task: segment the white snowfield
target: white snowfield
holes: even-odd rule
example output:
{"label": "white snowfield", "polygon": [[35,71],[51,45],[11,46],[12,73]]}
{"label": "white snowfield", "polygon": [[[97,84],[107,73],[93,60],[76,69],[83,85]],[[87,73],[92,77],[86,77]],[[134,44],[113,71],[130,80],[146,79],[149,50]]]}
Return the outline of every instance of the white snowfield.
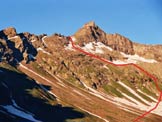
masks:
{"label": "white snowfield", "polygon": [[[137,90],[148,97],[153,100],[156,101],[156,102],[150,102],[144,99],[140,96],[128,86],[121,82],[121,81],[117,82],[124,87],[130,92],[140,99],[142,101],[146,103],[147,105],[148,103],[148,106],[141,103],[135,99],[123,93],[121,94],[130,100],[134,102],[131,102],[123,98],[114,97],[116,98],[113,98],[117,101],[126,105],[134,107],[138,109],[146,111],[150,110],[156,106],[157,100],[151,96],[147,95],[148,94],[141,92],[143,91]],[[162,102],[160,102],[159,106],[153,111],[150,113],[158,114],[156,115],[162,116]]]}
{"label": "white snowfield", "polygon": [[96,43],[98,48],[104,48],[110,50],[108,51],[113,51],[113,49],[111,47],[107,46],[104,44],[100,42],[98,42]]}
{"label": "white snowfield", "polygon": [[122,82],[120,81],[117,82],[121,85],[134,95],[145,103],[149,105],[150,103],[144,99],[133,90],[131,90],[133,89],[129,87]]}
{"label": "white snowfield", "polygon": [[[99,92],[96,90],[88,86],[82,81],[81,81],[83,85],[87,90],[88,88],[88,92],[93,95],[99,98],[112,103],[117,105],[124,110],[131,111],[133,114],[133,112],[136,113],[134,109],[133,108],[139,109],[140,110],[147,111],[151,110],[154,106],[155,107],[156,103],[155,102],[151,103],[149,103],[149,106],[143,104],[131,97],[123,93],[122,94],[128,99],[116,97],[113,97],[101,92]],[[162,108],[161,110],[162,106],[162,101],[157,108],[156,108],[157,109],[151,112],[152,113],[162,116]],[[50,83],[53,84],[52,82],[45,78],[33,71],[29,69],[20,63],[20,66],[31,72],[45,80]],[[131,94],[134,94],[134,91],[123,83],[121,82],[122,83],[118,82],[121,84],[128,90],[131,90],[129,91],[133,93]],[[141,99],[137,93],[136,95],[139,99],[143,100],[143,98]],[[63,82],[61,80],[56,77],[59,81],[59,82]],[[52,94],[58,98],[54,93],[50,92]],[[151,96],[150,97],[151,99]],[[148,104],[148,101],[147,102]]]}
{"label": "white snowfield", "polygon": [[107,46],[100,42],[94,43],[96,42],[90,42],[86,44],[85,45],[85,46],[81,48],[84,50],[91,53],[95,54],[96,53],[100,54],[104,54],[104,50],[102,49],[108,49],[106,50],[112,51],[113,49]]}
{"label": "white snowfield", "polygon": [[[118,82],[124,86],[122,87],[124,87],[129,90],[131,90],[129,91],[133,94],[135,93],[138,98],[146,102],[146,104],[147,102],[149,106],[146,105],[131,97],[123,93],[121,94],[127,98],[128,99],[123,98],[115,97],[108,96],[107,94],[100,92],[97,91],[88,86],[83,82],[81,83],[83,83],[85,88],[89,89],[89,93],[104,100],[112,103],[117,105],[121,108],[125,110],[128,110],[133,112],[131,113],[136,113],[135,110],[132,109],[132,107],[133,107],[140,110],[147,111],[148,111],[155,107],[156,103],[157,102],[152,102],[152,103],[147,101],[140,96],[136,93],[129,87],[124,84],[125,83],[120,82]],[[162,106],[162,101],[157,108],[156,109],[156,110],[150,112],[156,114],[160,116],[162,116],[162,108],[161,110]]]}
{"label": "white snowfield", "polygon": [[[38,76],[46,81],[51,84],[55,84],[54,83],[42,76],[35,72],[23,65],[24,64],[19,63],[19,66],[34,74],[37,76]],[[48,90],[44,87],[41,85],[40,86],[41,88],[48,92]],[[57,95],[51,92],[48,93],[50,93],[56,97],[59,98],[56,96]],[[40,84],[37,80],[36,82],[39,84]]]}
{"label": "white snowfield", "polygon": [[114,60],[113,63],[116,64],[123,64],[134,63],[135,64],[139,62],[153,63],[157,63],[157,61],[153,59],[146,59],[142,57],[141,57],[138,55],[137,54],[133,55],[128,55],[121,52],[122,55],[126,58],[128,59],[124,60]]}
{"label": "white snowfield", "polygon": [[134,63],[136,62],[131,62],[119,60],[113,60],[112,62],[115,64],[126,64],[130,63]]}
{"label": "white snowfield", "polygon": [[[21,63],[19,64],[20,66],[21,67],[27,70],[32,73],[33,73],[38,76],[50,83],[53,84],[53,83],[44,77],[33,71],[22,64]],[[97,115],[90,112],[79,107],[77,107],[89,113],[90,114],[95,116],[105,121],[105,122],[109,122],[109,121]],[[57,96],[57,94],[56,96],[53,92],[49,91],[49,93],[50,93],[57,97],[58,101],[59,100]],[[63,82],[58,78],[55,76],[56,79],[59,80],[60,84],[61,83]],[[86,88],[90,88],[91,87],[89,87],[85,85]],[[46,90],[42,85],[41,86],[42,88]],[[40,84],[38,81],[36,82]],[[38,122],[40,121],[36,121],[34,122]],[[92,89],[93,88],[91,88],[91,89]],[[79,95],[79,92],[78,93]],[[81,94],[80,93],[80,95],[81,95]]]}
{"label": "white snowfield", "polygon": [[34,116],[30,114],[20,110],[15,107],[16,106],[10,105],[4,105],[6,106],[1,106],[8,111],[8,112],[12,114],[26,119],[31,121],[38,122],[42,122],[38,120],[37,120],[33,117]]}
{"label": "white snowfield", "polygon": [[46,54],[48,55],[52,55],[50,53],[39,47],[38,49],[37,47],[37,51],[41,51]]}
{"label": "white snowfield", "polygon": [[[87,52],[95,54],[104,54],[104,50],[102,49],[106,49],[110,51],[114,51],[113,50],[111,47],[107,46],[104,44],[100,42],[90,42],[88,43],[84,45],[86,46],[80,47],[80,48]],[[122,52],[120,52],[123,57],[128,58],[124,60],[114,60],[113,63],[116,64],[121,64],[136,63],[140,62],[153,63],[157,63],[157,61],[153,59],[147,59],[140,56],[136,54],[134,55],[128,55]],[[67,50],[75,51],[72,46],[71,42],[64,48]],[[71,37],[73,38],[71,39],[76,41],[75,37]]]}
{"label": "white snowfield", "polygon": [[[38,122],[42,122],[38,120],[37,121],[34,117],[34,114],[31,113],[18,106],[16,102],[12,97],[12,93],[10,92],[10,98],[12,102],[12,105],[4,105],[6,106],[1,105],[1,107],[2,107],[8,111],[8,112],[12,114],[26,119],[31,121]],[[2,85],[8,89],[10,91],[8,87],[7,84],[6,85],[3,81],[2,84]]]}
{"label": "white snowfield", "polygon": [[[86,46],[80,47],[80,48],[88,52],[95,54],[96,53],[100,54],[104,54],[104,50],[102,49],[106,49],[110,51],[113,51],[113,49],[108,46],[107,46],[100,42],[94,43],[96,42],[90,42],[86,44],[84,45]],[[75,51],[72,46],[71,42],[69,42],[68,46],[65,46],[65,49],[68,50]],[[77,41],[76,40],[75,37],[72,37],[73,42]]]}
{"label": "white snowfield", "polygon": [[[123,83],[121,82],[118,83],[127,89],[127,90],[133,94],[142,101],[148,105],[146,105],[140,102],[132,97],[131,97],[126,94],[122,93],[122,95],[126,97],[128,99],[116,97],[111,97],[103,93],[97,91],[93,89],[88,86],[83,82],[82,81],[83,86],[88,89],[89,89],[89,93],[104,100],[115,104],[119,106],[119,107],[125,109],[123,110],[128,110],[134,113],[136,113],[135,110],[134,110],[129,107],[133,107],[139,109],[139,110],[148,111],[155,107],[157,100],[151,96],[145,94],[144,92],[143,94],[145,95],[154,101],[156,101],[151,103],[143,98],[139,95],[133,90],[129,87]],[[137,55],[138,54],[132,55],[128,55],[121,52],[121,55],[127,59],[123,61],[119,60],[113,61],[114,64],[123,64],[134,63],[141,62],[152,63],[156,63],[157,61],[153,59],[146,59]],[[84,50],[91,53],[99,53],[101,54],[105,52],[102,49],[102,47],[109,49],[111,51],[113,50],[110,47],[106,46],[99,42],[97,43],[91,42],[82,47],[83,51]],[[161,106],[162,108],[162,101],[157,108],[156,109],[156,110],[150,112],[161,116],[162,116],[162,111]],[[71,44],[70,49],[72,49],[72,45]],[[139,92],[143,93],[142,92],[143,91],[137,91]],[[106,68],[108,67],[103,66]]]}
{"label": "white snowfield", "polygon": [[[158,100],[151,96],[143,92],[139,89],[137,91],[143,94],[153,100],[153,101],[158,102]],[[158,95],[157,94],[157,96],[158,96]]]}
{"label": "white snowfield", "polygon": [[129,58],[125,61],[128,63],[137,63],[139,61],[140,62],[153,63],[157,63],[157,61],[153,59],[148,59],[141,57],[138,55],[137,54],[133,55],[128,55],[124,53],[121,52],[121,56],[122,54],[125,58]]}

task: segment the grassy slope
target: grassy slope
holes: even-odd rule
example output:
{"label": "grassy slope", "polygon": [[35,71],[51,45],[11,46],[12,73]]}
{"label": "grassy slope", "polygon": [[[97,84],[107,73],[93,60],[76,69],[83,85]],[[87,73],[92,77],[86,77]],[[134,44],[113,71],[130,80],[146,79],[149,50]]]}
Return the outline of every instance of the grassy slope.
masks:
{"label": "grassy slope", "polygon": [[[91,111],[104,114],[105,118],[106,118],[112,122],[119,122],[117,121],[122,120],[122,122],[127,122],[124,120],[128,120],[127,121],[132,119],[135,118],[135,115],[128,112],[122,111],[120,109],[120,114],[115,112],[117,109],[115,109],[111,108],[113,106],[105,105],[108,103],[101,103],[104,101],[97,102],[98,100],[92,100],[95,101],[95,104],[94,102],[91,106],[91,102],[88,102],[87,99],[85,104],[78,103],[85,99],[83,99],[80,95],[80,97],[79,102],[78,99],[73,96],[74,95],[76,94],[74,93],[73,92],[71,97],[70,93],[70,89],[69,91],[68,96],[67,98],[66,95],[65,93],[60,99],[62,98],[64,102],[65,101],[67,102],[65,103],[70,103],[70,104],[75,106],[75,104],[80,104],[79,106],[83,107],[84,108],[85,106],[85,109],[89,109]],[[151,116],[152,119],[145,118],[144,121],[144,122],[148,121],[153,122],[156,120],[158,120],[155,116],[154,118],[151,114],[152,118]],[[69,85],[69,84],[67,80],[62,80],[65,84],[69,86]],[[80,92],[83,94],[84,94],[91,99],[94,97],[90,96],[86,93],[87,94]],[[123,115],[128,116],[125,118],[121,118]],[[71,83],[70,85],[74,88],[75,88]],[[78,87],[77,89],[79,90],[80,88]],[[69,99],[68,99],[69,96],[71,98]],[[75,99],[77,99],[77,101],[75,101]],[[73,100],[76,102],[72,102]],[[96,102],[98,103],[96,105]],[[63,76],[62,78],[64,79]],[[101,111],[103,112],[98,112]],[[111,109],[109,109],[110,107]],[[106,107],[103,107],[104,106]]]}
{"label": "grassy slope", "polygon": [[[44,90],[32,79],[13,67],[9,65],[4,63],[0,63],[0,70],[2,70],[5,74],[3,81],[1,80],[0,82],[5,82],[10,89],[11,90],[13,99],[15,100],[17,104],[26,110],[27,110],[35,115],[36,118],[43,121],[48,121],[48,122],[52,121],[53,122],[54,120],[60,122],[64,121],[73,122],[71,121],[80,122],[82,121],[89,122],[89,120],[98,121],[103,121],[82,111],[78,109],[74,109],[73,107],[68,105],[69,104],[64,105],[59,103],[55,97]],[[43,85],[42,86],[49,90],[51,89],[51,87],[46,85],[41,84]],[[1,103],[0,101],[1,104],[6,104],[5,102],[3,103],[4,99]],[[11,100],[12,99],[8,100],[11,101]]]}

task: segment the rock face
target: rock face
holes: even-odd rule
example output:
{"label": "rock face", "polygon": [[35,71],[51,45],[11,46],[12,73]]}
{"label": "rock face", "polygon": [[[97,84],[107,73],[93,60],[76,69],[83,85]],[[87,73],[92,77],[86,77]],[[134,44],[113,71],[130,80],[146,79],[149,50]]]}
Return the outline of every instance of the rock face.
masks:
{"label": "rock face", "polygon": [[1,31],[0,32],[0,60],[3,61],[4,61],[10,64],[15,65],[19,62],[23,61],[24,59],[27,63],[29,61],[29,57],[34,56],[32,57],[36,56],[37,52],[33,45],[31,43],[28,37],[25,37],[25,32],[24,34],[22,33],[18,34],[16,33],[16,29],[12,27],[10,27],[5,29]]}
{"label": "rock face", "polygon": [[104,42],[106,39],[106,33],[103,31],[96,25],[95,24],[94,22],[90,22],[86,24],[73,35],[77,38],[78,42],[79,45],[82,46],[85,44],[83,43],[94,42],[98,42],[96,41]]}
{"label": "rock face", "polygon": [[133,44],[129,39],[125,37],[120,35],[121,34],[107,34],[107,43],[106,44],[115,50],[123,52],[127,54],[132,54],[130,55],[134,54]]}
{"label": "rock face", "polygon": [[[101,93],[102,97],[103,97],[109,95],[113,97],[111,98],[118,97],[131,101],[137,99],[138,102],[132,102],[131,105],[141,102],[142,105],[145,101],[152,102],[154,101],[137,92],[137,90],[141,90],[150,96],[156,98],[157,91],[153,81],[138,69],[134,68],[133,66],[119,67],[105,63],[108,60],[113,63],[117,61],[121,62],[125,60],[127,61],[127,57],[125,57],[119,52],[123,52],[127,54],[134,54],[134,52],[139,55],[145,56],[149,58],[152,56],[154,60],[156,56],[157,59],[162,61],[162,46],[142,45],[133,43],[127,38],[118,34],[107,34],[92,21],[86,24],[73,35],[75,46],[87,52],[94,53],[95,56],[91,57],[85,53],[75,49],[69,42],[69,37],[67,37],[57,33],[50,36],[44,35],[46,34],[38,35],[32,34],[27,32],[23,33],[16,33],[16,29],[12,28],[8,28],[0,31],[0,85],[0,90],[5,89],[0,94],[2,98],[0,102],[5,99],[4,104],[14,104],[13,99],[17,98],[15,101],[22,107],[24,106],[28,111],[31,106],[31,112],[34,115],[38,115],[38,110],[32,108],[31,104],[35,104],[39,105],[38,101],[34,100],[32,103],[31,100],[37,97],[43,102],[38,108],[40,111],[40,106],[45,105],[49,105],[47,106],[43,106],[43,112],[50,109],[49,104],[44,104],[46,98],[52,106],[56,102],[47,94],[43,93],[49,91],[56,92],[57,97],[64,101],[60,103],[68,102],[72,106],[78,106],[82,108],[86,107],[88,110],[100,112],[101,108],[105,108],[105,110],[101,111],[106,116],[113,118],[112,120],[121,122],[131,121],[133,118],[129,120],[124,119],[113,110],[118,111],[118,107],[112,109],[108,105],[112,106],[112,104],[106,104],[105,100],[100,102],[100,98],[95,99],[95,96],[88,93],[94,92],[91,87]],[[162,81],[162,71],[160,67],[162,67],[162,62],[152,63],[139,62],[139,66],[148,67],[146,70],[159,79],[159,81]],[[20,63],[21,61],[22,65],[16,65],[23,72],[31,76],[42,85],[42,90],[35,88],[36,85],[32,79],[20,73],[13,73],[18,69],[9,67]],[[1,67],[5,64],[8,69],[12,69],[14,72],[8,71]],[[131,117],[132,113],[128,116],[127,110],[125,114],[120,110],[124,116]],[[122,83],[131,88],[134,92],[130,91],[127,87],[123,86]],[[27,97],[28,89],[30,89],[31,97]],[[8,95],[4,94],[11,91],[15,92]],[[100,60],[96,59],[97,56],[101,57]],[[54,119],[48,118],[47,122]],[[49,113],[53,118],[53,112]],[[24,64],[28,69],[22,67]],[[10,97],[13,95],[21,97]],[[93,100],[93,105],[86,103],[91,103]],[[40,112],[40,116],[45,113]],[[89,121],[96,122],[94,119]],[[23,103],[24,99],[28,101]],[[56,82],[59,78],[61,81]],[[6,82],[9,87],[6,87]],[[129,100],[130,96],[133,98]],[[110,112],[106,110],[109,108]],[[88,46],[84,45],[88,43]],[[31,85],[27,84],[31,82]],[[162,87],[162,83],[159,82]],[[24,94],[18,94],[22,92]],[[50,110],[56,110],[55,108]],[[151,119],[149,122],[153,122]],[[134,95],[135,93],[139,95]],[[67,114],[69,117],[69,112]],[[86,116],[86,121],[88,121]],[[47,121],[43,119],[42,121]],[[5,80],[5,82],[1,81]],[[7,89],[11,88],[11,90]],[[1,116],[1,109],[0,114]]]}
{"label": "rock face", "polygon": [[84,43],[93,42],[98,42],[98,41],[103,43],[108,46],[109,46],[113,49],[117,51],[123,52],[127,54],[134,54],[133,43],[127,38],[118,34],[107,34],[101,29],[92,21],[86,24],[80,29],[76,32],[74,36],[77,38],[78,42],[77,42],[80,46],[84,46]]}
{"label": "rock face", "polygon": [[134,49],[135,53],[143,57],[147,58],[151,58],[156,60],[160,62],[162,62],[162,45],[146,45],[137,43],[133,43],[134,47]]}
{"label": "rock face", "polygon": [[17,32],[16,34],[16,29],[12,27],[9,27],[5,29],[4,28],[3,32],[8,38],[16,36]]}

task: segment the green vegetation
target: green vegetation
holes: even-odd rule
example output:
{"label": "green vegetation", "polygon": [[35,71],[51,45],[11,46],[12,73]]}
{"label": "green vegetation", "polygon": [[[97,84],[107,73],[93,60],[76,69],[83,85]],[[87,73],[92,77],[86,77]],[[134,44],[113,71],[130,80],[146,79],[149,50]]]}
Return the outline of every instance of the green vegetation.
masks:
{"label": "green vegetation", "polygon": [[123,83],[128,86],[132,89],[135,90],[135,88],[131,83],[130,81],[126,80],[122,80]]}
{"label": "green vegetation", "polygon": [[21,73],[22,75],[22,72],[21,72],[14,67],[6,63],[0,62],[0,67],[7,69],[11,71],[18,72],[16,73]]}
{"label": "green vegetation", "polygon": [[45,100],[47,104],[53,105],[57,105],[59,103],[55,100],[57,99],[52,95],[45,91],[40,88],[35,88],[31,89],[25,90],[34,97]]}
{"label": "green vegetation", "polygon": [[142,87],[141,90],[142,91],[147,94],[154,97],[155,98],[157,98],[156,94],[152,92],[145,87]]}
{"label": "green vegetation", "polygon": [[72,76],[68,76],[66,79],[66,81],[68,81],[72,83],[76,84],[76,79]]}
{"label": "green vegetation", "polygon": [[32,66],[34,69],[35,71],[36,69],[36,72],[43,76],[48,76],[49,75],[41,66],[40,68],[40,64],[39,66],[36,62],[32,62]]}
{"label": "green vegetation", "polygon": [[150,102],[156,102],[154,101],[145,95],[139,92],[137,92],[141,97]]}
{"label": "green vegetation", "polygon": [[113,66],[109,65],[108,66],[111,71],[112,72],[117,75],[122,76],[123,75],[123,71]]}
{"label": "green vegetation", "polygon": [[162,92],[162,83],[159,83],[159,87]]}
{"label": "green vegetation", "polygon": [[119,84],[115,82],[112,83],[112,84],[115,88],[119,89],[122,93],[124,93],[133,98],[139,101],[140,102],[145,104],[145,103],[133,94],[130,92],[125,88]]}
{"label": "green vegetation", "polygon": [[117,88],[112,87],[114,86],[108,85],[104,85],[103,87],[106,92],[112,95],[114,95],[118,97],[121,97],[122,99],[123,95],[117,90]]}

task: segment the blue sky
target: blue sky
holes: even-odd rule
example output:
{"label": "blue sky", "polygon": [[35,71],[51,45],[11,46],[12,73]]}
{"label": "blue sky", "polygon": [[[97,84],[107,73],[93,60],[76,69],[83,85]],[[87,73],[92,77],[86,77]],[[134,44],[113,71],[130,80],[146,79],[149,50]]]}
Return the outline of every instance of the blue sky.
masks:
{"label": "blue sky", "polygon": [[92,20],[103,30],[108,33],[119,33],[127,37],[131,40],[137,42],[148,44],[162,44],[162,0],[3,0],[0,4],[1,4],[0,11],[0,30],[10,26],[16,27],[18,33],[21,32],[29,32],[37,34],[48,33],[46,34],[50,35],[56,32],[66,35],[72,35],[81,27],[86,23]]}

